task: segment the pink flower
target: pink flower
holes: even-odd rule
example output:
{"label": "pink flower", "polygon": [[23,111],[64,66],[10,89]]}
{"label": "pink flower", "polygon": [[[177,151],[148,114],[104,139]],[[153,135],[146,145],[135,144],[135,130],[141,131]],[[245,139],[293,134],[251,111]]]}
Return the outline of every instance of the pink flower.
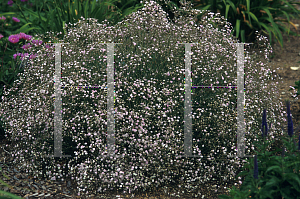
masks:
{"label": "pink flower", "polygon": [[27,35],[23,38],[28,41],[31,40],[32,36],[28,35]]}
{"label": "pink flower", "polygon": [[31,43],[28,43],[24,45],[20,48],[23,48],[25,51],[25,49],[29,49],[31,47],[30,44]]}
{"label": "pink flower", "polygon": [[[23,53],[21,54],[21,58],[27,57],[26,56],[28,56],[28,53],[23,54]],[[23,60],[23,59],[22,59]]]}
{"label": "pink flower", "polygon": [[37,57],[37,54],[33,55],[30,55],[29,59],[33,59]]}
{"label": "pink flower", "polygon": [[32,43],[36,45],[41,45],[43,41],[41,40],[32,40]]}
{"label": "pink flower", "polygon": [[18,18],[14,17],[12,17],[13,21],[17,22],[21,22],[20,21]]}
{"label": "pink flower", "polygon": [[9,0],[7,4],[10,6],[12,6],[13,2],[12,0]]}
{"label": "pink flower", "polygon": [[25,39],[26,35],[26,34],[21,32],[20,34],[19,32],[19,39]]}
{"label": "pink flower", "polygon": [[13,35],[9,36],[9,39],[8,39],[11,43],[15,43],[19,42],[19,36],[17,35]]}
{"label": "pink flower", "polygon": [[17,56],[21,56],[21,53],[18,53],[13,55],[13,56],[15,60]]}
{"label": "pink flower", "polygon": [[0,36],[0,40],[3,36],[4,37],[1,33]]}
{"label": "pink flower", "polygon": [[3,15],[1,18],[0,16],[0,20],[4,20],[3,21],[6,19]]}

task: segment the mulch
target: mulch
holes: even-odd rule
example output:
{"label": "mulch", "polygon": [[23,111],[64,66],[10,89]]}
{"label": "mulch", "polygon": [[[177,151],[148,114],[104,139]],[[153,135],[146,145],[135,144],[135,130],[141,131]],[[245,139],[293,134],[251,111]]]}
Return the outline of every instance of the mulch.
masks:
{"label": "mulch", "polygon": [[[0,171],[1,180],[9,186],[5,186],[0,182],[0,190],[8,192],[27,199],[38,199],[36,198],[44,199],[57,198],[61,199],[78,198],[90,198],[88,199],[105,198],[107,199],[112,198],[120,198],[153,199],[159,199],[161,198],[166,199],[170,199],[177,198],[170,195],[165,194],[161,187],[160,187],[155,190],[142,192],[138,192],[130,194],[126,194],[115,192],[106,192],[108,193],[86,196],[79,196],[75,193],[77,193],[76,183],[74,180],[68,179],[64,181],[56,181],[45,179],[36,179],[29,175],[17,165],[13,164],[13,158],[10,154],[12,150],[10,146],[14,146],[15,143],[5,140],[0,140]],[[205,197],[211,199],[219,198],[217,196],[221,194],[226,194],[224,191],[220,192],[215,192],[213,193],[207,190],[207,188],[216,185],[210,185],[206,184],[206,187],[201,187],[199,191],[203,194],[207,195],[211,195],[211,197]],[[168,190],[173,193],[171,190],[176,190],[176,187],[172,187]],[[191,198],[192,196],[187,195],[180,198]]]}
{"label": "mulch", "polygon": [[10,155],[11,151],[9,149],[9,144],[7,148],[5,145],[9,142],[6,140],[2,140],[0,144],[2,146],[0,149],[0,168],[2,168],[1,175],[1,180],[5,182],[9,187],[0,185],[0,190],[2,190],[22,197],[27,199],[40,198],[81,198],[76,196],[76,189],[73,188],[71,181],[63,182],[47,180],[48,179],[36,179],[26,173],[26,171],[20,169],[19,165],[14,165],[13,162],[14,157]]}

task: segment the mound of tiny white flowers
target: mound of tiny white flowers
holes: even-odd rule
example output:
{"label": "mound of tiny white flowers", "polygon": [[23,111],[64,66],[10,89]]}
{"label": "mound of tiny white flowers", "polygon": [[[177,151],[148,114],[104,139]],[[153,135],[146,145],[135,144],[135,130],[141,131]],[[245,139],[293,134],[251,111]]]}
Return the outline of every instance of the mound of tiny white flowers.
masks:
{"label": "mound of tiny white flowers", "polygon": [[[150,1],[140,10],[126,17],[124,21],[114,26],[105,23],[99,24],[96,19],[81,20],[70,28],[62,42],[61,55],[61,85],[71,85],[75,87],[61,87],[63,130],[63,155],[70,154],[73,158],[66,158],[66,163],[57,164],[58,159],[47,155],[53,155],[54,109],[55,93],[54,89],[55,63],[54,45],[49,43],[53,47],[37,46],[30,51],[39,55],[21,75],[13,89],[6,89],[1,107],[1,116],[6,119],[7,131],[15,140],[24,141],[15,148],[15,162],[23,166],[28,172],[37,177],[46,176],[52,179],[64,178],[68,176],[77,181],[79,193],[90,193],[103,192],[116,189],[131,193],[136,190],[145,190],[154,186],[159,187],[174,185],[179,186],[185,196],[187,192],[198,194],[197,189],[209,181],[217,180],[222,187],[235,176],[236,169],[244,164],[241,160],[227,157],[236,155],[236,121],[235,107],[237,90],[226,88],[218,89],[194,88],[192,93],[193,143],[193,154],[201,157],[182,157],[184,150],[184,123],[185,43],[194,43],[191,48],[192,54],[192,85],[236,85],[237,69],[236,40],[230,37],[230,26],[225,24],[223,30],[213,29],[209,23],[213,16],[204,19],[199,27],[195,22],[195,17],[199,10],[189,10],[190,16],[182,16],[173,24],[166,19],[166,14],[157,3]],[[259,133],[259,118],[264,107],[271,111],[271,120],[274,125],[272,136],[280,136],[278,125],[285,122],[283,106],[272,102],[278,89],[275,84],[270,92],[263,87],[273,76],[268,66],[264,66],[262,62],[255,63],[252,58],[244,63],[245,85],[246,154],[250,154],[251,141],[254,133]],[[107,43],[114,43],[114,75],[115,153],[118,157],[107,157],[106,134],[108,126],[107,119]],[[77,85],[97,85],[99,88],[78,88]],[[262,64],[261,70],[256,69],[252,64]],[[53,33],[48,34],[54,39]],[[261,44],[267,39],[263,38]]]}

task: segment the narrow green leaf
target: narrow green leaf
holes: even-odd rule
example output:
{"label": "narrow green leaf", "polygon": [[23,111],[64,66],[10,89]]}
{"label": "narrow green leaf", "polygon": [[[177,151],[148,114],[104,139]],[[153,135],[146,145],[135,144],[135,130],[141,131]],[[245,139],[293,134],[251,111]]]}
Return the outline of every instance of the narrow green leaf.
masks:
{"label": "narrow green leaf", "polygon": [[245,30],[241,30],[241,39],[244,44],[246,42],[245,35]]}
{"label": "narrow green leaf", "polygon": [[[78,2],[76,4],[75,2],[76,8],[76,9],[79,13],[79,8],[80,4],[79,6],[79,0],[74,0]],[[76,23],[80,17],[78,17],[79,15],[76,16],[76,13],[74,9],[74,15],[76,19]]]}
{"label": "narrow green leaf", "polygon": [[230,6],[231,5],[226,5],[225,18],[226,20],[228,17],[228,13]]}
{"label": "narrow green leaf", "polygon": [[38,11],[39,21],[41,22],[43,30],[46,31],[47,29],[49,17],[47,17],[47,21],[46,22],[42,20],[39,9]]}
{"label": "narrow green leaf", "polygon": [[15,31],[18,32],[23,32],[29,24],[33,24],[32,23],[28,23],[24,25],[17,30]]}
{"label": "narrow green leaf", "polygon": [[235,13],[236,14],[237,14],[237,10],[233,2],[232,4],[232,1],[228,0],[225,2],[229,3],[229,4],[232,8]]}
{"label": "narrow green leaf", "polygon": [[236,38],[240,37],[239,36],[240,26],[240,21],[238,18],[236,21],[235,31],[236,29]]}
{"label": "narrow green leaf", "polygon": [[[252,12],[248,12],[248,13],[252,19],[253,18],[256,22],[259,22],[257,18]],[[260,27],[260,24],[259,25]]]}
{"label": "narrow green leaf", "polygon": [[[268,27],[267,25],[261,22],[258,23],[266,29],[264,30],[267,30],[269,34],[270,40],[271,41],[272,41],[272,37],[270,29],[269,29],[271,26]],[[263,29],[261,30],[266,34],[267,34]]]}
{"label": "narrow green leaf", "polygon": [[0,190],[0,193],[11,197],[13,199],[24,199],[20,197],[10,193],[3,191]]}
{"label": "narrow green leaf", "polygon": [[[273,26],[274,34],[277,40],[279,40],[279,41],[281,44],[282,46],[283,44],[283,40],[282,35],[276,23],[274,23],[273,19],[271,22]],[[275,33],[275,30],[277,32],[276,33],[279,33],[277,34],[275,34]],[[279,39],[278,38],[276,35],[280,36],[279,37]]]}
{"label": "narrow green leaf", "polygon": [[298,10],[294,8],[295,7],[291,5],[288,1],[284,0],[281,1],[284,1],[286,5],[288,5],[289,8],[292,8],[293,11],[297,13],[300,12]]}
{"label": "narrow green leaf", "polygon": [[86,1],[84,8],[84,17],[87,18],[87,13],[88,15],[87,11],[89,6],[89,1]]}
{"label": "narrow green leaf", "polygon": [[250,11],[251,9],[250,8],[250,0],[246,0],[247,6],[247,11],[251,12]]}
{"label": "narrow green leaf", "polygon": [[[39,18],[38,14],[35,13],[37,12],[33,12],[33,11],[29,9],[24,7],[23,9],[27,11],[30,15],[32,15],[37,18]],[[45,21],[47,20],[43,17],[40,18],[44,21]]]}
{"label": "narrow green leaf", "polygon": [[266,7],[262,7],[262,8],[267,14],[272,21],[273,17],[268,8]]}
{"label": "narrow green leaf", "polygon": [[68,34],[66,32],[65,21],[63,21],[63,25],[64,35]]}
{"label": "narrow green leaf", "polygon": [[206,10],[207,11],[211,6],[212,5],[208,5],[202,8],[199,6],[194,7],[197,8],[195,7],[199,8],[199,10]]}
{"label": "narrow green leaf", "polygon": [[16,15],[16,13],[14,12],[8,12],[4,13],[1,13],[0,15],[1,17],[5,15]]}
{"label": "narrow green leaf", "polygon": [[95,10],[96,0],[94,0],[92,3],[92,7],[91,12],[93,12],[94,8]]}

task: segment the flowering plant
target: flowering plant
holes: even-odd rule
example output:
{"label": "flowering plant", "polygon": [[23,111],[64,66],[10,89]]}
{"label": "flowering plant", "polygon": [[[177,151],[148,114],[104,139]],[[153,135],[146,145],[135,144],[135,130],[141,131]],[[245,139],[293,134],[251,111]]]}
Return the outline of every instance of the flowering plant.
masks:
{"label": "flowering plant", "polygon": [[[247,164],[245,164],[243,168],[247,170],[241,172],[235,177],[246,176],[245,180],[242,185],[239,191],[234,186],[230,191],[230,197],[222,194],[219,198],[227,199],[232,198],[237,199],[252,198],[297,198],[300,194],[300,135],[299,137],[298,148],[295,141],[297,136],[293,132],[293,124],[290,112],[290,103],[287,99],[286,104],[287,108],[288,128],[287,136],[283,136],[282,139],[284,144],[283,149],[277,148],[273,151],[266,151],[268,145],[274,142],[274,140],[268,139],[268,129],[266,117],[266,108],[263,112],[262,125],[261,129],[262,131],[261,137],[257,137],[258,141],[255,142],[255,145],[258,149],[254,157],[251,162],[247,160]],[[273,154],[282,150],[281,156],[271,155]]]}

